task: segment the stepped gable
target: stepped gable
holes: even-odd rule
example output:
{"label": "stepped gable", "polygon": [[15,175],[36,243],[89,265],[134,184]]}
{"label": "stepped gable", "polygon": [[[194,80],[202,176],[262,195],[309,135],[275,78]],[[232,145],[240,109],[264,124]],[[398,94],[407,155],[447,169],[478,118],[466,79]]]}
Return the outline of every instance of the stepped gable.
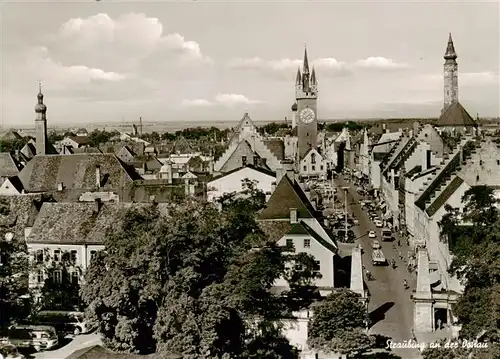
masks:
{"label": "stepped gable", "polygon": [[458,145],[455,149],[455,153],[433,178],[427,188],[422,193],[415,203],[421,210],[425,210],[427,206],[436,192],[441,186],[451,179],[454,173],[460,166],[462,161],[470,156],[477,146],[474,140],[466,139],[461,151]]}
{"label": "stepped gable", "polygon": [[245,127],[249,127],[256,132],[257,128],[251,119],[248,113],[245,113],[242,118],[238,124],[235,128],[230,138],[229,142],[230,144],[234,142],[239,142],[239,137],[240,133]]}
{"label": "stepped gable", "polygon": [[225,172],[233,170],[234,168],[228,168],[234,161],[240,165],[236,165],[235,168],[240,168],[243,164],[241,162],[241,157],[246,156],[250,160],[255,156],[255,152],[252,149],[250,144],[245,139],[236,145],[233,150],[229,157],[225,161],[225,162],[222,166],[219,171],[221,172]]}
{"label": "stepped gable", "polygon": [[436,122],[436,126],[441,126],[470,127],[477,127],[478,125],[476,121],[472,117],[459,102],[457,102],[450,105],[439,118]]}
{"label": "stepped gable", "polygon": [[283,141],[280,139],[268,139],[264,140],[264,143],[275,157],[280,161],[284,159],[285,146],[284,145]]}
{"label": "stepped gable", "polygon": [[281,220],[290,219],[290,209],[297,209],[297,214],[298,218],[315,218],[314,214],[315,210],[305,194],[297,183],[285,175],[281,180],[272,194],[265,207],[261,212],[259,216],[259,220]]}
{"label": "stepped gable", "polygon": [[426,210],[427,214],[431,217],[441,208],[456,191],[461,186],[464,181],[461,177],[455,176],[447,185],[443,191],[436,198]]}

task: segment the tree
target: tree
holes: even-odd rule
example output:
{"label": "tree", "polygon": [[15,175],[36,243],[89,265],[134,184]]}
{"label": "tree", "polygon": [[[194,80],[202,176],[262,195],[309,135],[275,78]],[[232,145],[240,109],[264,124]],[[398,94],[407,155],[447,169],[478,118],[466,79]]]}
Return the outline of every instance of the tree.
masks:
{"label": "tree", "polygon": [[456,275],[466,285],[463,292],[453,309],[462,325],[460,336],[465,339],[473,338],[485,331],[483,338],[491,343],[498,343],[500,336],[499,324],[500,320],[500,303],[500,233],[500,220],[496,206],[497,201],[493,195],[493,190],[485,186],[476,186],[468,190],[464,195],[462,200],[465,204],[462,214],[456,209],[446,206],[446,213],[439,224],[441,229],[441,238],[449,244],[450,251],[455,255],[449,271],[452,275]]}
{"label": "tree", "polygon": [[21,319],[28,315],[29,311],[29,302],[23,299],[28,297],[28,274],[27,269],[28,265],[27,250],[24,238],[20,238],[12,233],[14,224],[9,216],[10,212],[9,202],[2,200],[0,202],[0,331],[4,330],[14,321]]}
{"label": "tree", "polygon": [[[286,275],[286,264],[291,257],[269,240],[259,228],[255,220],[256,210],[262,206],[259,192],[249,184],[251,196],[226,200],[220,211],[210,203],[188,199],[183,203],[169,208],[168,215],[163,214],[155,206],[130,211],[124,218],[121,227],[106,235],[106,252],[100,252],[87,270],[81,293],[88,306],[87,311],[88,320],[103,334],[103,341],[108,347],[123,351],[147,353],[155,351],[159,353],[174,352],[182,354],[184,358],[246,358],[250,357],[277,358],[295,358],[294,350],[280,334],[280,323],[276,319],[290,314],[286,305],[288,298],[270,291],[275,280]],[[307,283],[297,275],[293,279],[298,283]],[[305,273],[315,273],[311,269],[305,268]],[[304,266],[311,262],[304,260]]]}
{"label": "tree", "polygon": [[88,136],[90,143],[92,147],[97,147],[97,148],[102,144],[108,142],[111,138],[121,134],[117,131],[113,131],[109,132],[104,130],[94,129]]}
{"label": "tree", "polygon": [[313,305],[314,314],[308,325],[308,344],[314,349],[319,351],[340,353],[350,355],[356,353],[360,354],[374,345],[374,340],[365,333],[368,318],[365,305],[360,300],[359,295],[346,289],[341,289],[330,294],[326,299]]}

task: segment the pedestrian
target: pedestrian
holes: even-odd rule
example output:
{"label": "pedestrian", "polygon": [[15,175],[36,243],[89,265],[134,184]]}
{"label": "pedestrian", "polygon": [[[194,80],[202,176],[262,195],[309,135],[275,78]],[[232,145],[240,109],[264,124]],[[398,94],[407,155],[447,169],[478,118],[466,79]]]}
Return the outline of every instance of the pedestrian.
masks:
{"label": "pedestrian", "polygon": [[399,247],[400,245],[400,239],[398,239],[397,244]]}
{"label": "pedestrian", "polygon": [[437,325],[438,329],[442,329],[442,323],[441,319],[438,319],[437,321]]}

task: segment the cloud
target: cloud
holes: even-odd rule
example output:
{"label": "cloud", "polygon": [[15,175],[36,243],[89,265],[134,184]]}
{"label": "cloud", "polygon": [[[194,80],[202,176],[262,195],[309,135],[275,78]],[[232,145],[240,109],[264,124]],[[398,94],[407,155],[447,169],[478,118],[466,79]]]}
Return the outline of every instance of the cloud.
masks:
{"label": "cloud", "polygon": [[189,107],[209,107],[214,105],[214,103],[209,101],[205,99],[194,99],[192,100],[186,99],[182,101],[182,106]]}
{"label": "cloud", "polygon": [[408,68],[409,66],[403,63],[398,63],[391,59],[383,57],[377,57],[369,57],[365,59],[356,61],[352,66],[357,67],[368,69],[373,69],[390,70]]}
{"label": "cloud", "polygon": [[[461,73],[459,72],[458,76],[458,80],[459,88],[462,86],[482,86],[493,85],[500,86],[500,74],[496,72],[485,71],[486,72]],[[443,83],[443,74],[430,74],[424,75],[419,78],[419,82],[433,86],[438,86]]]}
{"label": "cloud", "polygon": [[254,104],[258,104],[263,103],[260,101],[252,100],[243,95],[239,94],[217,94],[212,102],[205,99],[186,99],[182,101],[182,105],[186,107],[209,107],[217,105],[220,105],[228,107],[233,107],[238,105],[247,104],[245,105]]}
{"label": "cloud", "polygon": [[99,68],[94,68],[83,65],[75,65],[65,66],[59,62],[51,58],[46,47],[41,46],[27,49],[26,54],[25,70],[32,72],[37,74],[39,79],[44,80],[57,87],[62,88],[71,87],[81,85],[86,85],[92,82],[96,82],[101,84],[105,82],[113,82],[125,80],[128,75],[111,71],[106,71]]}
{"label": "cloud", "polygon": [[211,59],[202,52],[199,44],[195,41],[187,39],[177,32],[165,34],[163,25],[158,18],[149,17],[141,13],[127,13],[114,18],[104,13],[99,13],[85,18],[72,18],[61,25],[55,34],[47,36],[46,45],[51,55],[63,63],[68,64],[84,61],[86,66],[128,72],[149,68],[153,62],[163,65],[163,71],[167,70],[166,66],[172,64],[180,67],[210,63]]}

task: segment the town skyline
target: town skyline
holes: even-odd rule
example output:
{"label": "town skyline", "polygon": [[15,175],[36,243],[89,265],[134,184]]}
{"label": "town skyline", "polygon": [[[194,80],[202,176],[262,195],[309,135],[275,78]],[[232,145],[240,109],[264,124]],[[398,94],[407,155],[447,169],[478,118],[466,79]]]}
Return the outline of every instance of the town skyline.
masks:
{"label": "town skyline", "polygon": [[[141,116],[146,121],[237,122],[246,111],[257,122],[282,121],[289,113],[294,100],[294,81],[306,44],[310,63],[316,68],[318,80],[318,115],[320,119],[406,117],[438,117],[443,104],[443,57],[450,31],[458,54],[459,78],[459,100],[474,117],[500,117],[498,4],[450,2],[434,4],[392,2],[346,3],[211,3],[200,1],[193,3],[118,3],[100,2],[56,4],[44,3],[9,3],[2,6],[2,97],[1,126],[28,125],[33,122],[38,81],[42,81],[49,125],[135,121]],[[469,22],[469,18],[482,18],[480,22]]]}

